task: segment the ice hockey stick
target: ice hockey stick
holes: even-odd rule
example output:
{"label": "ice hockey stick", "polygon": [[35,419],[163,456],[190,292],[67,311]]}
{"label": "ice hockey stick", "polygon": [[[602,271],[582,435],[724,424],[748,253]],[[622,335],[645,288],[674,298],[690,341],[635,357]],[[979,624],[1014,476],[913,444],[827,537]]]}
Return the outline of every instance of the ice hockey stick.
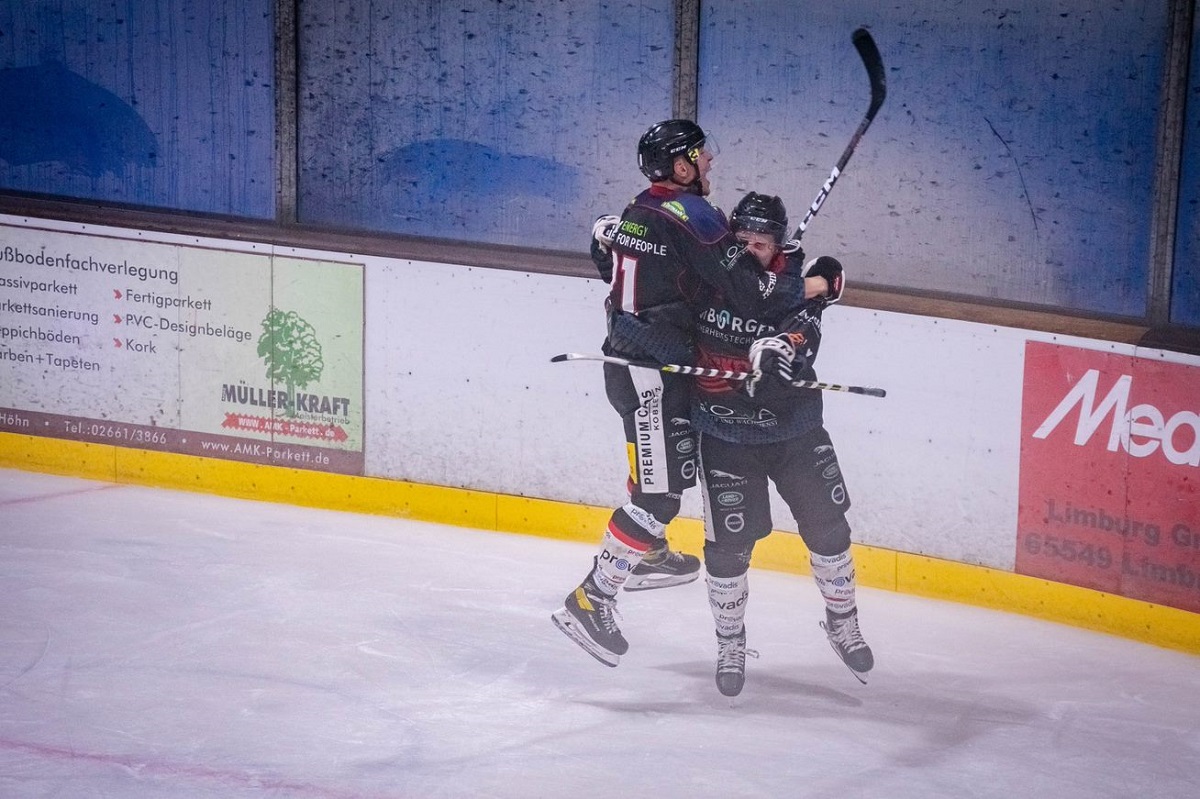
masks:
{"label": "ice hockey stick", "polygon": [[[563,353],[550,358],[553,363],[580,360],[598,361],[622,366],[652,369],[664,372],[704,377],[712,377],[736,380],[741,380],[751,377],[753,373],[674,364],[662,364],[650,361],[633,360],[612,356],[576,353]],[[790,383],[792,387],[845,392],[877,397],[886,397],[886,391],[880,388],[842,385],[815,381],[795,380]]]}

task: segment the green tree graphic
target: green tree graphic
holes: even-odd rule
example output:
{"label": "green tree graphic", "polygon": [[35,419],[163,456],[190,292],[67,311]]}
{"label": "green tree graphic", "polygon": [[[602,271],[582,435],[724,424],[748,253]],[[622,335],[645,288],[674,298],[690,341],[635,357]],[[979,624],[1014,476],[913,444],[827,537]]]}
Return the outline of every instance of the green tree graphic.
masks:
{"label": "green tree graphic", "polygon": [[295,402],[295,388],[306,388],[309,383],[319,379],[323,370],[322,348],[316,337],[316,331],[310,324],[293,311],[284,312],[273,306],[262,322],[263,332],[258,342],[257,353],[267,363],[267,376],[271,381],[285,383],[289,400],[286,409],[287,416],[296,417]]}

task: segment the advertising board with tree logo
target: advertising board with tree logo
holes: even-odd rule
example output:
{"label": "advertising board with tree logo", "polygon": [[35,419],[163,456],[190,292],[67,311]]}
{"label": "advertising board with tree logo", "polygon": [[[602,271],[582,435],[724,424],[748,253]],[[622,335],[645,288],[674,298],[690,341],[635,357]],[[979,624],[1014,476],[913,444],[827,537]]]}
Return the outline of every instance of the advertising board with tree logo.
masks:
{"label": "advertising board with tree logo", "polygon": [[363,467],[363,264],[280,255],[270,246],[233,250],[0,225],[0,374],[0,430],[6,431],[360,475]]}

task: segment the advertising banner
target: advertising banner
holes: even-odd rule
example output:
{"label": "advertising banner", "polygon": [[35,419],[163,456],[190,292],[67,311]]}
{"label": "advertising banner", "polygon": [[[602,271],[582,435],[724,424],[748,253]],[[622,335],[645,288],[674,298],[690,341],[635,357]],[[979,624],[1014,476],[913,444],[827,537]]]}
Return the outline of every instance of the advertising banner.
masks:
{"label": "advertising banner", "polygon": [[1200,367],[1029,340],[1025,354],[1016,569],[1020,573],[1090,588],[1200,613]]}
{"label": "advertising banner", "polygon": [[359,475],[363,466],[363,265],[15,227],[0,226],[0,431],[29,434]]}

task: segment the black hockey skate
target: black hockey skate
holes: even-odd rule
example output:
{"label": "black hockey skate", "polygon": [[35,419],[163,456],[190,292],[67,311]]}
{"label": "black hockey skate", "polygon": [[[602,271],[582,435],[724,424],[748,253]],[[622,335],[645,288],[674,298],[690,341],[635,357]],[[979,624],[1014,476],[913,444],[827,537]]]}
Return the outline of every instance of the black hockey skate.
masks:
{"label": "black hockey skate", "polygon": [[819,624],[825,631],[831,646],[852,673],[861,683],[866,684],[866,677],[874,665],[873,653],[863,638],[858,623],[857,608],[845,614],[836,614],[826,608],[827,618]]}
{"label": "black hockey skate", "polygon": [[744,627],[741,632],[730,636],[724,636],[717,632],[718,650],[717,663],[715,679],[718,689],[723,696],[734,697],[741,693],[745,680],[745,660],[747,655],[757,657],[757,652],[746,649],[746,635]]}
{"label": "black hockey skate", "polygon": [[625,591],[635,591],[669,587],[689,583],[697,579],[700,571],[701,563],[698,557],[671,550],[664,538],[647,552],[641,562],[633,569],[624,586]]}
{"label": "black hockey skate", "polygon": [[610,667],[617,667],[621,655],[628,651],[628,643],[621,633],[616,622],[615,599],[600,592],[590,577],[566,598],[563,608],[552,614],[552,622],[567,636],[596,659]]}

